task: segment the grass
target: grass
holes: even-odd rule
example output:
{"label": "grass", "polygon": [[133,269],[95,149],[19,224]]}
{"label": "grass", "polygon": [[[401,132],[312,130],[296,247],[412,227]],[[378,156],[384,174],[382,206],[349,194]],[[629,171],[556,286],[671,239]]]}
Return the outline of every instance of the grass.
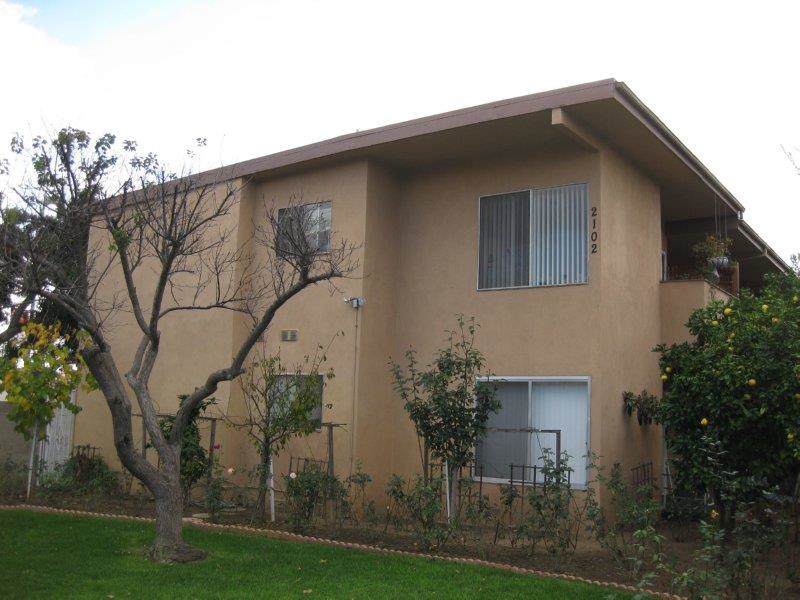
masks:
{"label": "grass", "polygon": [[184,536],[189,543],[208,550],[211,556],[203,562],[180,565],[157,565],[143,558],[152,535],[152,525],[133,522],[5,509],[0,512],[0,598],[286,598],[523,598],[607,598],[610,590],[582,584],[511,573],[495,569],[410,557],[390,556],[335,547],[187,528]]}

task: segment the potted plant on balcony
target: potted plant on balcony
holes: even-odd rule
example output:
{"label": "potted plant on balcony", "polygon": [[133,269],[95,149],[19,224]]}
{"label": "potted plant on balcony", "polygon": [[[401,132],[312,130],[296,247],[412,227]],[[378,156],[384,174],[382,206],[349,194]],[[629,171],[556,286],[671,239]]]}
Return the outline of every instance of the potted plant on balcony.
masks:
{"label": "potted plant on balcony", "polygon": [[693,251],[701,271],[715,280],[719,279],[719,274],[717,269],[729,267],[731,261],[729,252],[732,241],[730,238],[713,234],[707,234],[705,238],[693,246]]}

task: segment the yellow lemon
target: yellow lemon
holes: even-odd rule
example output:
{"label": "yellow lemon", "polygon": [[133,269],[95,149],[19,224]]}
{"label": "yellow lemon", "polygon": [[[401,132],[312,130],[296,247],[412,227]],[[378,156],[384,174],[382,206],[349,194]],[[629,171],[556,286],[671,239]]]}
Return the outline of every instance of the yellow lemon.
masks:
{"label": "yellow lemon", "polygon": [[736,338],[735,337],[735,332],[731,332],[728,337],[730,339]]}
{"label": "yellow lemon", "polygon": [[751,395],[746,393],[745,392],[744,396],[743,396],[745,400],[749,400],[751,399]]}
{"label": "yellow lemon", "polygon": [[662,374],[661,376],[661,380],[665,382],[668,380],[668,376],[666,374]]}
{"label": "yellow lemon", "polygon": [[728,346],[728,350],[731,352],[735,351],[734,350],[734,347],[732,346]]}
{"label": "yellow lemon", "polygon": [[794,296],[792,300],[794,304],[795,303],[798,303],[800,300],[800,298],[798,296]]}
{"label": "yellow lemon", "polygon": [[668,367],[665,368],[665,372],[669,374],[670,373],[672,372],[672,368],[668,366]]}
{"label": "yellow lemon", "polygon": [[790,433],[787,434],[787,440],[790,442],[794,440],[794,434],[790,432]]}
{"label": "yellow lemon", "polygon": [[705,417],[701,419],[700,423],[703,427],[707,426],[709,422],[707,418],[706,419]]}
{"label": "yellow lemon", "polygon": [[796,393],[795,392],[794,397],[796,400],[800,400],[800,393]]}
{"label": "yellow lemon", "polygon": [[753,378],[752,378],[748,380],[747,383],[749,386],[753,387],[757,385],[757,380]]}
{"label": "yellow lemon", "polygon": [[716,320],[712,320],[711,323],[712,326],[718,326],[719,324],[720,323]]}
{"label": "yellow lemon", "polygon": [[725,316],[729,316],[733,313],[733,309],[729,308],[731,307],[726,307],[723,312]]}
{"label": "yellow lemon", "polygon": [[769,308],[769,305],[767,304],[763,304],[761,308],[764,313],[768,312]]}

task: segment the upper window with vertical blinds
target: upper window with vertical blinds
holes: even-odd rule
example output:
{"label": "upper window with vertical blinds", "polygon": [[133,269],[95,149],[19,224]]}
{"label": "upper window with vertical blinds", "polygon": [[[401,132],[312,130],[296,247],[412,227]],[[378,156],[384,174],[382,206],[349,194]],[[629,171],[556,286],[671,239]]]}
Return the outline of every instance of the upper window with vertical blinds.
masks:
{"label": "upper window with vertical blinds", "polygon": [[588,274],[587,253],[587,185],[582,183],[481,197],[480,202],[478,289],[487,289],[575,284],[586,283]]}

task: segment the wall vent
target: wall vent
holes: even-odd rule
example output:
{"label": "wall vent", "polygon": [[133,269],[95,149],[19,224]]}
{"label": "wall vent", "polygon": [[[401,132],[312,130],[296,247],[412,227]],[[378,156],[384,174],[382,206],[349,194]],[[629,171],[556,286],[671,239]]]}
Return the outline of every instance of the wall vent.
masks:
{"label": "wall vent", "polygon": [[298,331],[293,329],[288,329],[286,330],[282,330],[281,333],[280,338],[282,342],[288,342],[297,341]]}

